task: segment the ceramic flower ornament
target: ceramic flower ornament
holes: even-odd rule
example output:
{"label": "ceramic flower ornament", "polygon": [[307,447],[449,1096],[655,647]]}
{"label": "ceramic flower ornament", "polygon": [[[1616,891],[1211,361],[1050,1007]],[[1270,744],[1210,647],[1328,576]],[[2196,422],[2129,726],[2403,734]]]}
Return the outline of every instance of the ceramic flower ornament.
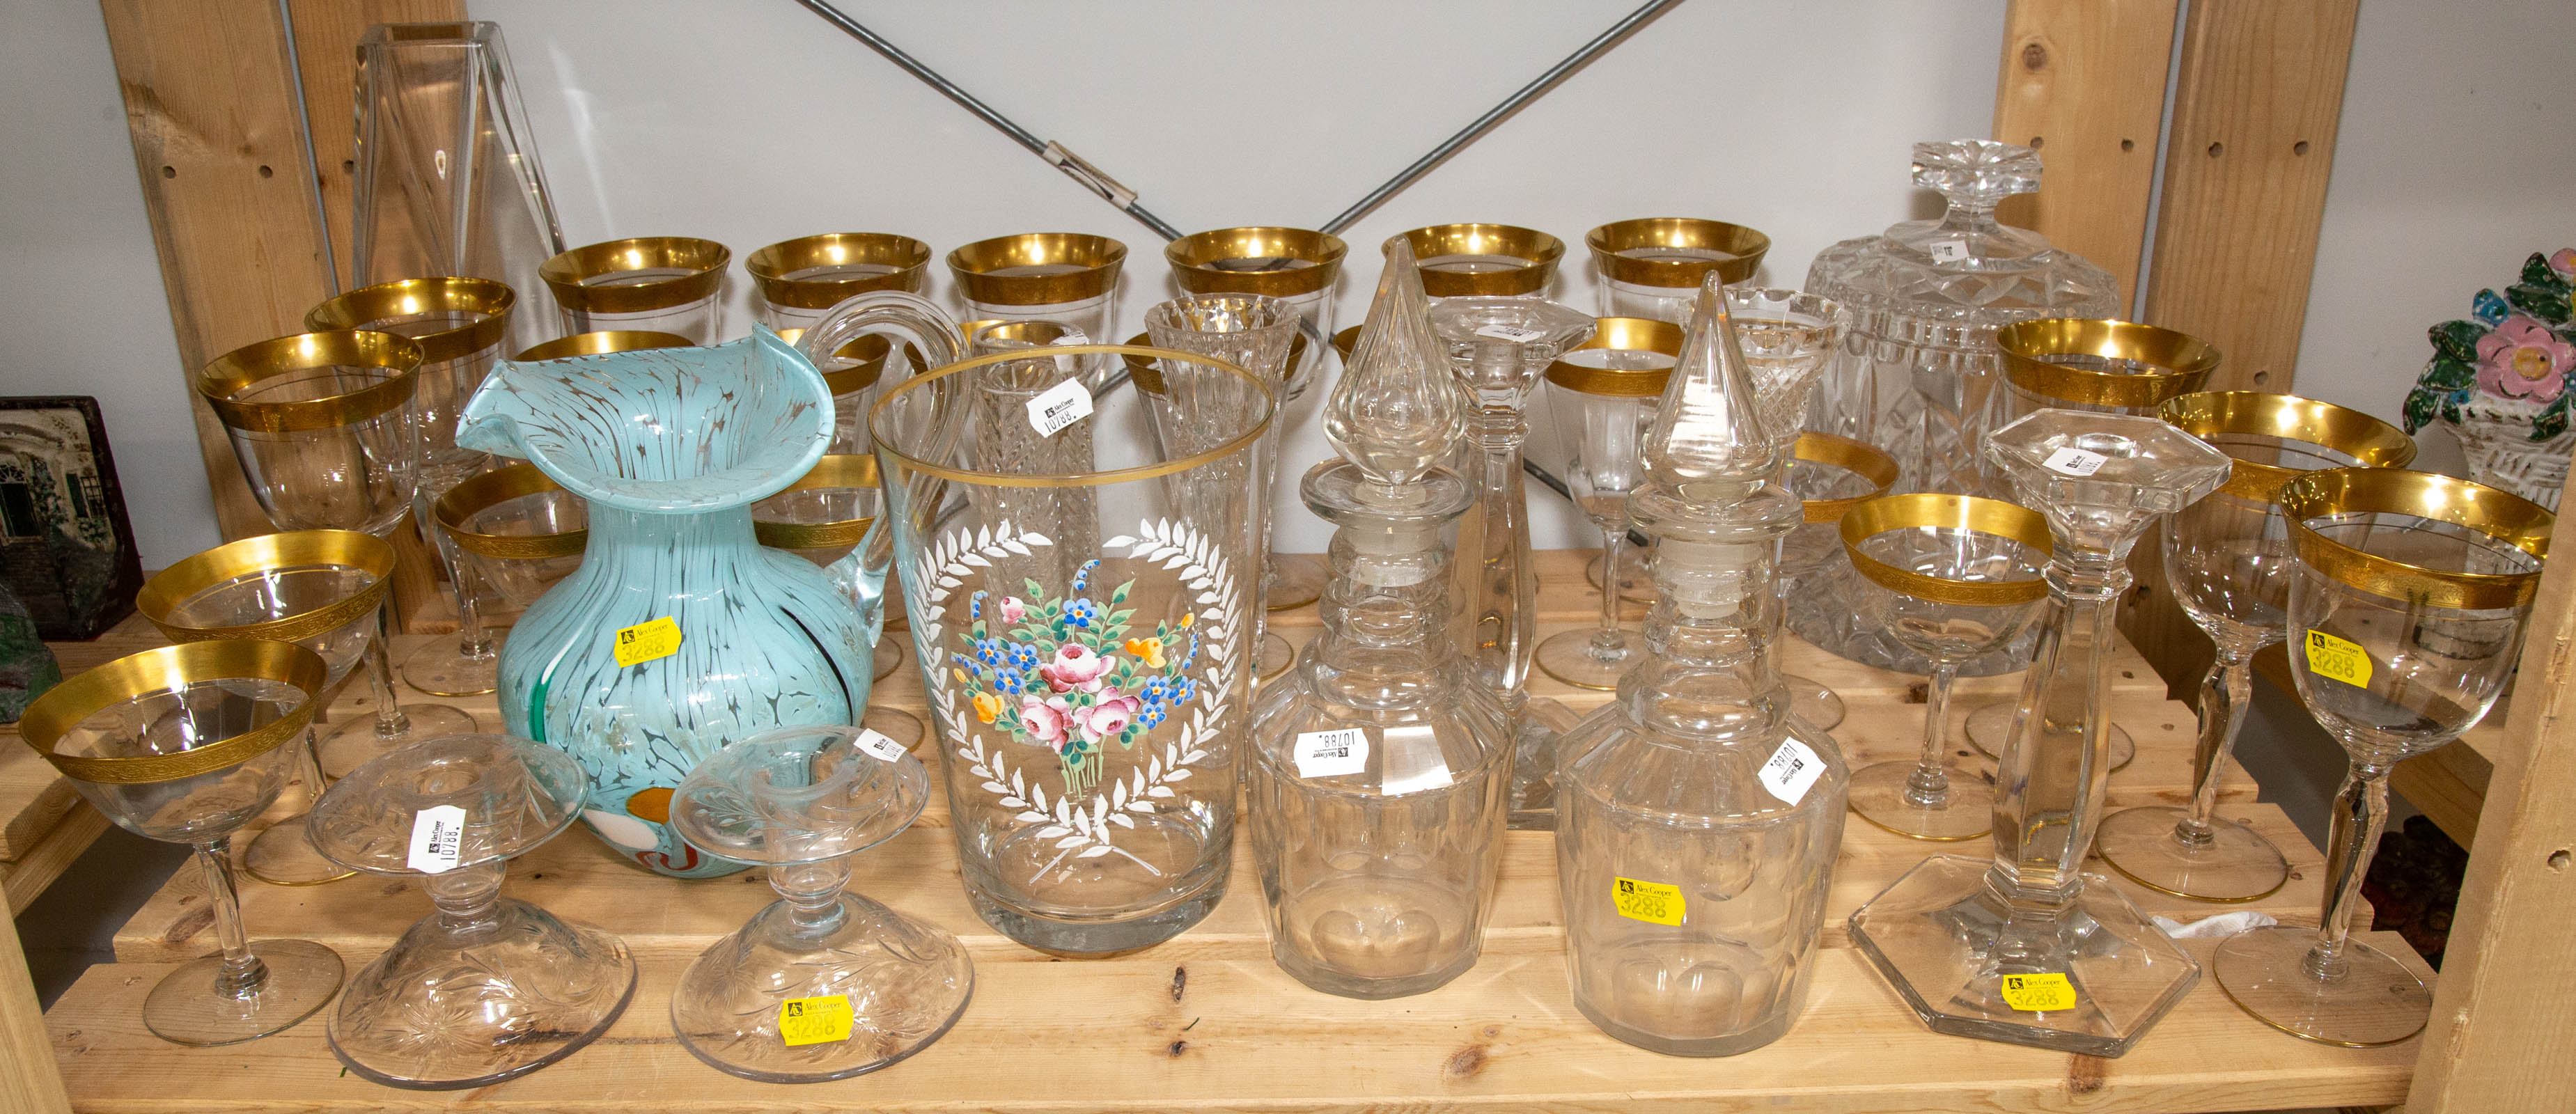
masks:
{"label": "ceramic flower ornament", "polygon": [[2476,351],[2479,358],[2478,386],[2487,393],[2545,403],[2555,400],[2565,389],[2566,372],[2576,363],[2576,346],[2552,333],[2545,324],[2526,316],[2513,315],[2477,342]]}
{"label": "ceramic flower ornament", "polygon": [[2481,289],[2472,300],[2471,317],[2439,323],[2428,331],[2435,353],[2404,403],[2403,423],[2410,434],[2438,421],[2456,435],[2471,466],[2473,479],[2555,507],[2576,438],[2570,431],[2571,408],[2576,406],[2569,379],[2576,374],[2576,247],[2529,255],[2516,281],[2502,292]]}

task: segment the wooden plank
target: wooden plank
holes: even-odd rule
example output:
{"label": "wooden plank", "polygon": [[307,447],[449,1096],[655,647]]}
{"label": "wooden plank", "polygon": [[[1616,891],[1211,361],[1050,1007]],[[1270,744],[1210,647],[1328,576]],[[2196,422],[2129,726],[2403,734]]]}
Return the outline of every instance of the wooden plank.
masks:
{"label": "wooden plank", "polygon": [[0,1110],[14,1114],[69,1114],[69,1098],[56,1062],[13,918],[0,918],[0,1061],[9,1067],[0,1073]]}
{"label": "wooden plank", "polygon": [[2040,149],[2045,167],[2042,190],[2006,201],[1997,214],[2005,222],[2041,232],[2057,245],[2107,269],[2118,282],[2123,307],[2131,304],[2153,198],[2153,172],[2178,0],[2014,0],[2008,5],[1995,111],[1994,139]]}
{"label": "wooden plank", "polygon": [[0,865],[0,891],[4,891],[12,915],[27,908],[67,871],[111,825],[105,816],[83,802],[75,802],[75,807],[49,833],[17,861]]}
{"label": "wooden plank", "polygon": [[[2501,744],[2494,748],[2494,773],[2479,821],[2485,838],[2470,856],[2431,1021],[2421,1044],[2417,1081],[2407,1103],[2411,1114],[2508,1114],[2565,1110],[2576,1085],[2576,965],[2568,962],[2566,926],[2575,921],[2576,823],[2576,575],[2555,567],[2544,575],[2520,660],[2518,689]],[[2558,552],[2576,552],[2576,516],[2562,516],[2551,539]]]}

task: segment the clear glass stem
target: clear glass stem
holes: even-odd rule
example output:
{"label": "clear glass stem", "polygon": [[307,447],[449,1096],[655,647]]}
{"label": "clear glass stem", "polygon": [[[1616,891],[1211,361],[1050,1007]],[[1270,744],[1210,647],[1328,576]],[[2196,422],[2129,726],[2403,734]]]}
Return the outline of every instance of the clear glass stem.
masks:
{"label": "clear glass stem", "polygon": [[1530,564],[1521,447],[1527,426],[1520,413],[1504,407],[1480,407],[1473,435],[1484,460],[1476,511],[1471,517],[1477,524],[1477,546],[1461,557],[1472,560],[1473,593],[1465,613],[1473,618],[1471,636],[1463,643],[1473,660],[1477,676],[1501,698],[1514,723],[1526,698],[1525,686],[1535,655],[1535,576]]}
{"label": "clear glass stem", "polygon": [[773,866],[768,869],[768,879],[773,889],[789,907],[788,919],[801,935],[822,936],[838,929],[847,918],[845,907],[839,899],[851,875],[850,858],[845,856],[818,862]]}
{"label": "clear glass stem", "polygon": [[390,658],[390,598],[380,603],[375,616],[377,631],[366,655],[370,688],[376,707],[376,733],[381,737],[394,737],[410,731],[408,716],[401,710]]}
{"label": "clear glass stem", "polygon": [[464,937],[493,931],[497,926],[496,906],[506,869],[504,860],[494,860],[423,877],[423,887],[435,906],[441,929],[451,937]]}
{"label": "clear glass stem", "polygon": [[1620,597],[1617,571],[1621,565],[1626,538],[1627,522],[1623,519],[1597,522],[1604,534],[1603,560],[1605,572],[1601,600],[1600,625],[1591,638],[1591,646],[1606,659],[1619,655],[1626,649],[1626,638],[1620,627]]}
{"label": "clear glass stem", "polygon": [[[301,744],[301,751],[297,758],[298,767],[297,776],[303,780],[308,796],[308,812],[312,803],[317,802],[327,782],[320,772],[318,760],[318,739],[315,731],[308,726]],[[293,822],[302,822],[300,815]]]}
{"label": "clear glass stem", "polygon": [[250,952],[239,906],[230,849],[230,838],[226,836],[195,846],[195,855],[214,914],[214,923],[223,960],[214,985],[215,993],[224,998],[243,1001],[255,997],[270,977],[264,962]]}
{"label": "clear glass stem", "polygon": [[433,498],[425,485],[415,497],[414,519],[447,573],[449,593],[457,611],[462,655],[473,659],[489,656],[494,649],[479,615],[479,602],[471,580],[470,567],[445,533],[434,525]]}
{"label": "clear glass stem", "polygon": [[2198,718],[2199,736],[2195,756],[2194,796],[2189,812],[2176,826],[2176,840],[2195,847],[2208,845],[2214,838],[2212,824],[2219,782],[2252,701],[2252,657],[2222,642],[2217,657],[2203,679],[2199,695]]}
{"label": "clear glass stem", "polygon": [[1908,779],[1907,798],[1913,803],[1930,809],[1945,804],[1950,785],[1943,753],[1946,749],[1948,709],[1959,666],[1953,662],[1939,661],[1928,685],[1923,747],[1916,769]]}
{"label": "clear glass stem", "polygon": [[2017,716],[1999,753],[1994,862],[1989,883],[2017,907],[2056,908],[2073,901],[2081,887],[2080,869],[2101,810],[2109,767],[2107,722],[2102,717],[2118,603],[2132,579],[2120,558],[2102,550],[2076,550],[2060,539],[2058,553],[2044,574],[2050,590],[2020,701],[2027,714]]}
{"label": "clear glass stem", "polygon": [[2362,882],[2387,820],[2387,778],[2392,767],[2356,760],[2339,789],[2333,806],[2328,865],[2328,882],[2316,946],[2306,956],[2303,965],[2309,975],[2323,982],[2343,977],[2348,965],[2342,956],[2361,897]]}

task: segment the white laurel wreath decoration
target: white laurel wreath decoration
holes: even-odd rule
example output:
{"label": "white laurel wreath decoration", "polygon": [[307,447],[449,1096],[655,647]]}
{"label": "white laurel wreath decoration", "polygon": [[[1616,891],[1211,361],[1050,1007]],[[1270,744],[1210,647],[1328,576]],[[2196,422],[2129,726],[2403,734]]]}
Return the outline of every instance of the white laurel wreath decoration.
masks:
{"label": "white laurel wreath decoration", "polygon": [[[1207,756],[1205,745],[1228,716],[1223,694],[1230,692],[1239,666],[1231,640],[1240,600],[1230,560],[1213,540],[1190,526],[1165,519],[1140,522],[1137,536],[1118,536],[1103,542],[1103,550],[1126,548],[1131,558],[1160,562],[1164,570],[1175,570],[1193,594],[1204,636],[1201,647],[1211,660],[1210,684],[1202,686],[1177,737],[1129,778],[1112,781],[1079,803],[1059,793],[1050,804],[1043,782],[1006,763],[1000,750],[988,751],[982,735],[968,726],[956,754],[1018,822],[1043,825],[1035,835],[1055,840],[1059,853],[1032,877],[1041,878],[1069,856],[1081,860],[1118,853],[1159,878],[1162,871],[1114,844],[1114,828],[1135,828],[1131,814],[1153,814],[1158,800],[1177,797],[1173,785],[1192,777],[1191,765]],[[1008,521],[977,529],[971,537],[962,529],[935,544],[924,560],[936,570],[925,599],[914,603],[909,610],[927,645],[944,650],[944,631],[934,617],[972,572],[1006,554],[1029,555],[1033,546],[1052,546],[1053,540],[1035,531],[1014,531]],[[964,725],[946,671],[931,667],[923,675],[946,723]]]}

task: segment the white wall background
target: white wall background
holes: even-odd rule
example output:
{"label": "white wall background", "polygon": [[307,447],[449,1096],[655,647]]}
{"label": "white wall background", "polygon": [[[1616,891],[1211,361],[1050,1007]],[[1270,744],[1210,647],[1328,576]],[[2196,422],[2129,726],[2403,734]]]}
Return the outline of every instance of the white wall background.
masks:
{"label": "white wall background", "polygon": [[[1097,231],[1130,244],[1120,336],[1171,290],[1154,235],[788,0],[472,0],[473,15],[503,24],[570,239],[687,233],[750,249],[814,231],[902,231],[944,251],[969,240],[1023,230]],[[1795,286],[1818,248],[1920,214],[1929,199],[1906,182],[1910,141],[1988,133],[2003,2],[1696,2],[1673,11],[1345,233],[1355,252],[1342,287],[1342,325],[1358,323],[1376,271],[1372,245],[1410,226],[1476,219],[1541,227],[1574,245],[1557,298],[1595,308],[1578,238],[1593,225],[1627,216],[1688,214],[1749,223],[1775,238],[1765,280]],[[1216,5],[848,0],[844,8],[1044,137],[1060,140],[1136,189],[1148,207],[1184,230],[1252,223],[1318,225],[1633,6],[1631,0]],[[2377,0],[2364,6],[2303,350],[2299,390],[2392,417],[2425,354],[2423,327],[2462,312],[2476,287],[2506,282],[2526,253],[2576,242],[2576,140],[2558,95],[2576,14],[2566,0],[2504,0],[2467,9]],[[216,540],[100,15],[87,0],[19,0],[0,66],[0,344],[0,392],[100,395],[148,567],[167,564]],[[1277,506],[1283,547],[1318,549],[1325,534],[1282,482]],[[1541,546],[1585,544],[1560,500],[1534,496]],[[1326,454],[1309,402],[1295,415],[1292,469]],[[747,282],[736,272],[728,332],[748,330]]]}

